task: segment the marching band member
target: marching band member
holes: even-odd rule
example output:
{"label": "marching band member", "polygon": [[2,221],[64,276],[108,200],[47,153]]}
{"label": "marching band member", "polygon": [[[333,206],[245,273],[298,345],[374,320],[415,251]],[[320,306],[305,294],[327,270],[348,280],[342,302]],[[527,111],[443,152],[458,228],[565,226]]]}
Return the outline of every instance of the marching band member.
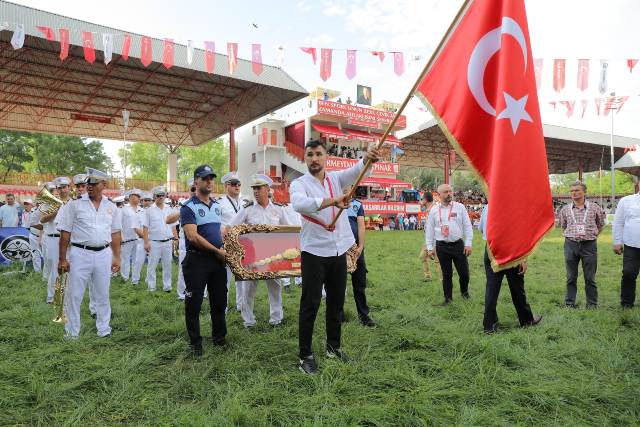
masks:
{"label": "marching band member", "polygon": [[120,273],[122,278],[125,282],[129,280],[130,271],[136,266],[137,242],[143,238],[143,230],[139,215],[140,208],[139,205],[141,191],[137,189],[133,189],[128,192],[129,203],[123,207],[122,218],[121,269]]}
{"label": "marching band member", "polygon": [[210,306],[213,344],[219,346],[225,345],[226,329],[225,311],[227,298],[225,260],[221,230],[220,206],[211,196],[215,174],[210,165],[202,165],[195,169],[194,178],[197,194],[181,207],[180,222],[186,237],[186,254],[183,264],[184,277],[186,285],[185,300],[185,319],[191,349],[196,357],[203,354],[199,317],[205,286],[209,291],[209,302]]}
{"label": "marching band member", "polygon": [[[253,178],[252,188],[255,202],[249,202],[232,220],[230,225],[249,224],[289,225],[281,205],[272,202],[268,196],[273,182],[271,178],[262,174],[255,174]],[[270,318],[269,323],[274,326],[280,325],[283,319],[282,294],[282,288],[276,279],[266,279],[270,310]],[[252,280],[243,282],[243,296],[241,308],[241,314],[246,328],[254,327],[256,322],[253,310],[258,281]]]}
{"label": "marching band member", "polygon": [[[69,287],[66,300],[67,320],[65,327],[65,338],[78,339],[80,331],[80,310],[85,288],[90,280],[93,280],[95,302],[97,314],[96,320],[97,336],[106,337],[111,335],[110,319],[111,311],[109,293],[111,273],[117,273],[120,267],[121,219],[122,212],[102,194],[109,176],[105,173],[91,168],[87,168],[87,193],[70,203],[66,208],[59,227],[61,231],[59,250],[59,273],[69,272]],[[67,261],[67,250],[71,243],[69,258]]]}
{"label": "marching band member", "polygon": [[[42,257],[41,238],[43,225],[40,223],[41,213],[37,207],[30,210],[28,222],[24,224],[29,228],[29,241],[32,258],[33,267],[35,272],[40,273],[42,269]],[[33,203],[31,199],[24,200],[25,205],[28,203]]]}
{"label": "marching band member", "polygon": [[[43,281],[48,281],[50,265],[47,261],[47,241],[46,234],[44,231],[44,224],[40,221],[40,229],[43,230],[40,241],[41,243],[43,263],[42,269],[43,277]],[[45,185],[46,188],[53,196],[58,197],[58,190],[53,182],[47,182]],[[41,220],[41,214],[40,217]]]}
{"label": "marching band member", "polygon": [[[62,209],[60,208],[54,212],[42,215],[40,220],[43,225],[43,232],[46,240],[47,254],[45,261],[45,265],[47,265],[48,277],[47,276],[48,289],[46,303],[52,303],[55,291],[54,287],[56,279],[58,275],[58,262],[59,256],[58,251],[60,234],[57,228],[57,224],[59,220],[59,214]],[[66,177],[58,177],[54,179],[54,183],[58,192],[58,198],[65,204],[69,201],[70,187],[71,181]]]}
{"label": "marching band member", "polygon": [[[133,286],[138,285],[142,267],[147,257],[147,253],[144,247],[144,233],[142,238],[136,241],[135,256],[135,262],[134,262],[131,274],[131,282]],[[142,229],[146,219],[146,212],[153,202],[153,198],[150,192],[144,192],[141,197],[142,199],[142,205],[138,212],[138,217],[139,223]]]}
{"label": "marching band member", "polygon": [[163,289],[166,293],[171,291],[172,247],[172,243],[177,233],[175,228],[166,223],[166,217],[171,214],[171,208],[165,204],[165,199],[167,194],[163,186],[153,188],[154,204],[147,209],[145,220],[143,224],[144,232],[144,246],[145,250],[149,255],[146,280],[148,285],[148,290],[152,292],[156,290],[156,268],[159,261],[162,263],[163,279]]}
{"label": "marching band member", "polygon": [[342,171],[326,172],[327,151],[323,141],[311,140],[305,144],[305,162],[309,170],[306,174],[292,182],[290,189],[292,206],[303,218],[300,240],[301,251],[302,289],[299,316],[299,368],[302,372],[311,374],[317,372],[317,364],[312,352],[312,338],[315,319],[320,305],[323,283],[326,290],[326,311],[327,357],[347,362],[349,358],[341,348],[341,323],[340,314],[343,310],[345,295],[347,267],[346,252],[355,242],[347,215],[341,215],[333,227],[329,226],[337,215],[338,209],[347,209],[349,202],[342,192],[344,187],[352,185],[363,168],[365,160],[378,161],[379,151],[371,148],[364,158],[351,168]]}
{"label": "marching band member", "polygon": [[[76,199],[81,198],[85,194],[87,194],[87,175],[83,173],[75,175],[72,179],[76,193]],[[94,319],[96,316],[96,311],[94,293],[94,287],[93,282],[90,277],[87,285],[88,289],[89,299],[89,310],[90,314]],[[62,222],[61,220],[58,222]]]}
{"label": "marching band member", "polygon": [[[222,210],[222,223],[224,227],[228,227],[233,219],[243,210],[244,203],[241,198],[241,182],[236,172],[229,172],[222,177],[221,182],[224,186],[226,194],[217,200],[221,206]],[[243,299],[243,281],[235,280],[236,294],[236,310],[240,313]],[[232,275],[229,266],[227,266],[227,290],[229,290]]]}

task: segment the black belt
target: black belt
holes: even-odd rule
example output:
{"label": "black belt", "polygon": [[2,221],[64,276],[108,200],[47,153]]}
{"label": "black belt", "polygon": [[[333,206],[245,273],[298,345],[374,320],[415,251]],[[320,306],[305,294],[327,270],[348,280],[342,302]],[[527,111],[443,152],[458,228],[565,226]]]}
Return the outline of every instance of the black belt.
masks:
{"label": "black belt", "polygon": [[127,243],[136,241],[139,239],[131,239],[129,240],[123,241],[122,240],[121,245],[123,245]]}
{"label": "black belt", "polygon": [[60,237],[60,234],[47,234],[47,237]]}
{"label": "black belt", "polygon": [[441,241],[436,241],[436,245],[455,245],[460,243],[461,241],[462,243],[462,239],[460,239],[458,240],[453,242]]}
{"label": "black belt", "polygon": [[33,236],[39,237],[39,235],[30,231],[30,234],[35,235]]}
{"label": "black belt", "polygon": [[150,241],[159,242],[165,242],[170,241],[175,239],[173,238],[168,238],[170,239],[160,240],[152,240]]}
{"label": "black belt", "polygon": [[111,244],[107,244],[103,246],[97,246],[99,247],[85,245],[74,243],[72,243],[72,246],[87,250],[94,251],[96,252],[99,251],[103,250],[109,247],[110,245]]}

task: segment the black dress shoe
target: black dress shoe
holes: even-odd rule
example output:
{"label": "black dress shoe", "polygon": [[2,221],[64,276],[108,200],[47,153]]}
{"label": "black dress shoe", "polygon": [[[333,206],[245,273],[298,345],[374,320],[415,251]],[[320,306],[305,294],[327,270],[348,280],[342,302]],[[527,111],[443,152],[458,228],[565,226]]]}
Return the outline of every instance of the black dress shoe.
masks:
{"label": "black dress shoe", "polygon": [[328,348],[326,352],[326,356],[329,358],[333,359],[337,359],[343,362],[344,363],[349,363],[351,360],[347,355],[342,349],[332,349]]}
{"label": "black dress shoe", "polygon": [[534,326],[538,325],[541,321],[542,320],[542,316],[540,315],[534,315],[533,319],[530,321],[522,325],[524,327],[530,326]]}
{"label": "black dress shoe", "polygon": [[484,328],[484,333],[489,334],[497,333],[499,329],[499,325],[498,322],[496,322],[488,328]]}
{"label": "black dress shoe", "polygon": [[370,328],[376,327],[376,324],[374,320],[369,317],[368,317],[361,319],[361,324],[366,327],[372,327]]}
{"label": "black dress shoe", "polygon": [[443,303],[442,304],[443,306],[447,306],[452,303],[452,299],[445,299]]}
{"label": "black dress shoe", "polygon": [[212,340],[213,345],[215,346],[222,347],[226,346],[226,339],[224,338],[220,338],[222,339],[216,339]]}
{"label": "black dress shoe", "polygon": [[318,369],[317,364],[313,355],[311,355],[299,360],[299,362],[298,367],[301,372],[308,374],[314,374],[316,373]]}
{"label": "black dress shoe", "polygon": [[462,296],[463,299],[470,299],[470,295],[467,291],[466,293],[463,293]]}
{"label": "black dress shoe", "polygon": [[190,351],[193,356],[199,357],[203,355],[203,348],[201,344],[196,344],[198,345],[190,345],[189,348]]}

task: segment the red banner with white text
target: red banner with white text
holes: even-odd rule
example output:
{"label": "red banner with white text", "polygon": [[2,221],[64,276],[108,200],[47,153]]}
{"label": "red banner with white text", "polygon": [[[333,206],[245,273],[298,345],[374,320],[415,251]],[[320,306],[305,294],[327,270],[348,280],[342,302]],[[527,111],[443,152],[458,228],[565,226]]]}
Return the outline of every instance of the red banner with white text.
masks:
{"label": "red banner with white text", "polygon": [[[332,156],[328,156],[325,169],[329,171],[336,170],[342,170],[347,169],[355,165],[360,160]],[[379,176],[396,176],[399,172],[399,163],[383,162],[377,162],[373,164],[372,175]]]}
{"label": "red banner with white text", "polygon": [[[361,125],[366,125],[380,129],[384,129],[393,119],[395,115],[394,113],[376,109],[360,107],[355,105],[339,103],[331,101],[317,100],[317,113],[337,117],[345,118],[349,119],[351,123]],[[406,116],[402,115],[398,119],[395,126],[397,128],[406,128]]]}

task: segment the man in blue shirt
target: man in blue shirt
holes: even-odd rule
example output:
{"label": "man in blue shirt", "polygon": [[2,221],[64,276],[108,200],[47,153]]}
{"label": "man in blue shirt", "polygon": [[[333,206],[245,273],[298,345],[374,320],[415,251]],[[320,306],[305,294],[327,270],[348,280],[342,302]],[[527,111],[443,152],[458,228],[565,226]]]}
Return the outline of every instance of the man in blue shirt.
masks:
{"label": "man in blue shirt", "polygon": [[[483,324],[485,333],[492,333],[498,331],[497,301],[499,296],[502,280],[506,275],[513,303],[518,315],[519,321],[521,326],[533,326],[538,324],[542,320],[542,316],[538,315],[534,316],[527,301],[524,286],[524,275],[527,269],[527,260],[517,266],[496,272],[492,269],[487,245],[485,249],[484,262],[486,277],[485,307]],[[484,205],[480,220],[480,230],[483,236],[483,240],[487,241],[487,231],[488,205]]]}
{"label": "man in blue shirt", "polygon": [[[359,319],[364,326],[371,327],[376,327],[375,323],[369,316],[369,308],[367,304],[365,292],[366,284],[366,275],[367,271],[365,261],[364,251],[365,233],[365,224],[364,220],[365,214],[363,204],[358,200],[354,198],[351,202],[347,210],[349,221],[358,249],[358,253],[357,266],[355,271],[351,273],[353,292]],[[345,188],[345,195],[351,189]],[[344,311],[342,317],[344,322]]]}
{"label": "man in blue shirt", "polygon": [[191,349],[194,355],[201,356],[203,352],[199,317],[205,286],[208,290],[211,316],[213,345],[225,346],[226,328],[225,314],[227,297],[225,259],[221,229],[221,207],[211,196],[215,174],[209,164],[197,167],[194,173],[194,184],[197,193],[180,208],[180,224],[185,233],[186,253],[182,266],[186,289],[185,294],[185,315],[187,331],[189,336]]}

